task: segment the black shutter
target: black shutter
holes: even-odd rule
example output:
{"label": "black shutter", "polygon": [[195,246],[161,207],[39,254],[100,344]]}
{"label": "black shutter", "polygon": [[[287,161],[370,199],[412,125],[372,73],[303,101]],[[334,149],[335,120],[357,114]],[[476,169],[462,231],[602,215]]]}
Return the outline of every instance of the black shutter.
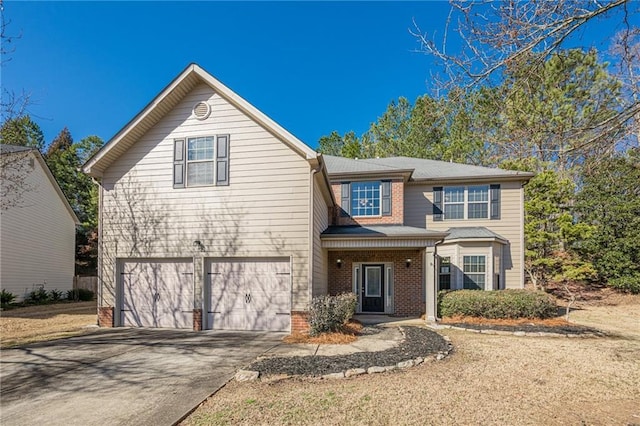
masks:
{"label": "black shutter", "polygon": [[500,219],[500,184],[494,184],[490,186],[490,220],[496,220]]}
{"label": "black shutter", "polygon": [[341,184],[341,216],[346,217],[350,216],[350,183],[346,182]]}
{"label": "black shutter", "polygon": [[382,181],[382,216],[388,216],[392,214],[391,203],[391,181]]}
{"label": "black shutter", "polygon": [[218,135],[216,139],[216,147],[215,151],[216,163],[216,175],[215,184],[221,186],[229,185],[229,141],[230,135]]}
{"label": "black shutter", "polygon": [[443,187],[433,187],[433,221],[443,221]]}
{"label": "black shutter", "polygon": [[173,175],[173,188],[185,188],[185,144],[183,139],[174,140],[174,152]]}

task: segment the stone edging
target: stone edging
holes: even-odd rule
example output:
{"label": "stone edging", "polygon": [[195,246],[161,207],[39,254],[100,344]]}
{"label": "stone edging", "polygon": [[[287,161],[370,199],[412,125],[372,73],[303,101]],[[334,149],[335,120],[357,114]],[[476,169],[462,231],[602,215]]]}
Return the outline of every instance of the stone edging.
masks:
{"label": "stone edging", "polygon": [[[402,361],[390,366],[373,366],[366,369],[360,368],[349,369],[341,372],[331,373],[319,376],[322,379],[342,379],[365,374],[374,374],[401,369],[407,369],[421,364],[428,361],[439,361],[444,359],[453,351],[453,346],[448,336],[441,336],[447,343],[447,349],[426,357],[419,357]],[[257,380],[260,376],[260,371],[243,370],[241,369],[235,374],[234,379],[240,382]],[[293,375],[288,377],[294,377]]]}
{"label": "stone edging", "polygon": [[576,333],[564,333],[542,332],[509,331],[504,330],[484,329],[478,329],[442,324],[426,326],[434,330],[449,329],[492,335],[512,335],[522,337],[555,337],[578,338],[586,338],[603,337],[605,334],[592,332]]}

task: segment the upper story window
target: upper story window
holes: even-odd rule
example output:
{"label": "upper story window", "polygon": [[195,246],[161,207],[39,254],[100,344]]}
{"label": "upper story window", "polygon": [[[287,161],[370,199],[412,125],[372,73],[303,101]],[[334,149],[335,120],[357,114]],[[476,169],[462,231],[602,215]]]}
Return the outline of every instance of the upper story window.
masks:
{"label": "upper story window", "polygon": [[433,208],[433,216],[435,221],[442,220],[485,219],[500,219],[500,185],[477,185],[474,186],[434,187]]}
{"label": "upper story window", "polygon": [[373,182],[355,182],[351,183],[351,216],[381,216],[381,182],[377,181]]}
{"label": "upper story window", "polygon": [[214,181],[214,137],[196,137],[196,138],[187,138],[187,186],[213,185]]}
{"label": "upper story window", "polygon": [[174,188],[219,185],[229,185],[229,135],[218,135],[216,136],[201,136],[174,140],[173,184]]}
{"label": "upper story window", "polygon": [[381,181],[342,182],[340,185],[340,204],[342,216],[363,217],[371,217],[388,216],[392,215],[392,199],[391,194],[392,186],[392,182],[384,180]]}

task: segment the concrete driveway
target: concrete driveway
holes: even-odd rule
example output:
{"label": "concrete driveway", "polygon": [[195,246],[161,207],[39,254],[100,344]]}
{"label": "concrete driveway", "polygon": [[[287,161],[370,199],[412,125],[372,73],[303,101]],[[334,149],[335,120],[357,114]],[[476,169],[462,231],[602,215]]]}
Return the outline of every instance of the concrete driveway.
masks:
{"label": "concrete driveway", "polygon": [[277,345],[283,335],[274,333],[238,332],[131,329],[106,329],[82,336],[30,345],[20,348],[2,350],[0,362],[0,425],[112,425],[125,424],[148,425],[172,425],[226,383],[238,369],[250,363],[254,358]]}

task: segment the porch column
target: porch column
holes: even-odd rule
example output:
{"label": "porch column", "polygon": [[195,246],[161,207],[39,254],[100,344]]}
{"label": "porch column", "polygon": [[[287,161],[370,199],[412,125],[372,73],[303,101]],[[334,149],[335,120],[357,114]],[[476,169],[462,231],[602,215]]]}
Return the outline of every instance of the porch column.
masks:
{"label": "porch column", "polygon": [[437,290],[435,276],[435,246],[430,246],[425,249],[425,257],[424,262],[426,297],[426,321],[437,321],[436,310]]}

